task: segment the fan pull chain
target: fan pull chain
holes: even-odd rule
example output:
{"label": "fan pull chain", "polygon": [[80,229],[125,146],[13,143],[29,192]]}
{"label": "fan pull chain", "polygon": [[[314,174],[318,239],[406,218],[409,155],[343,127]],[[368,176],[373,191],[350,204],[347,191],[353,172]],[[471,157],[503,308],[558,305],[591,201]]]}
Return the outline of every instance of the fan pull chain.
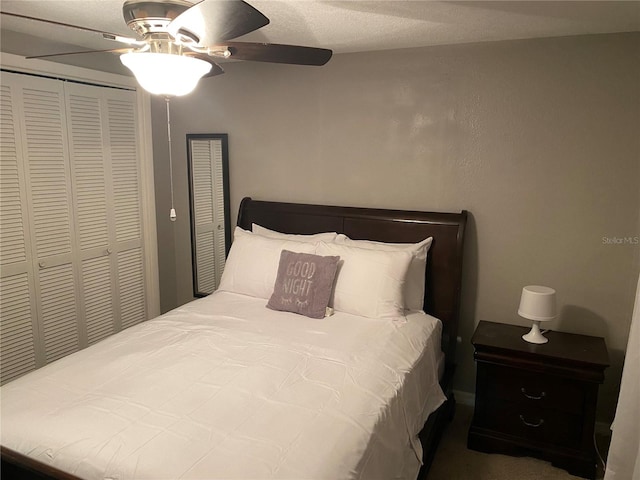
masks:
{"label": "fan pull chain", "polygon": [[170,221],[175,222],[177,217],[176,212],[174,206],[174,197],[173,178],[172,155],[171,137],[170,120],[170,96],[165,97],[166,102],[167,120],[167,126],[169,158],[170,174],[170,186],[171,198]]}

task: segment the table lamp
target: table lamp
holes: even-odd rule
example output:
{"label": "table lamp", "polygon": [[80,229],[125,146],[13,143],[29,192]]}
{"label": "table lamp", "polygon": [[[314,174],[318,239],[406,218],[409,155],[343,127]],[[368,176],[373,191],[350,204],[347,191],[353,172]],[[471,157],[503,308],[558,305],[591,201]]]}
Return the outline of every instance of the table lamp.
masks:
{"label": "table lamp", "polygon": [[541,321],[548,321],[556,318],[556,293],[554,289],[548,287],[532,285],[523,287],[518,314],[522,317],[534,321],[530,332],[522,336],[525,341],[536,344],[543,344],[548,342],[541,332],[539,326]]}

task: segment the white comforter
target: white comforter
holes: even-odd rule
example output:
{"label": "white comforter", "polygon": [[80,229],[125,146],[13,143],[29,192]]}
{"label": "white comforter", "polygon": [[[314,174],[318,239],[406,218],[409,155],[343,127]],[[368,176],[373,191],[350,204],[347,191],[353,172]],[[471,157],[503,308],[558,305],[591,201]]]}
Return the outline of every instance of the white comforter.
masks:
{"label": "white comforter", "polygon": [[418,311],[403,320],[373,320],[340,313],[320,320],[265,309],[266,301],[220,291],[123,332],[1,387],[1,445],[86,479],[133,479],[187,478],[192,479],[369,479],[416,478],[421,450],[415,437],[429,414],[445,400],[436,378],[441,322]]}

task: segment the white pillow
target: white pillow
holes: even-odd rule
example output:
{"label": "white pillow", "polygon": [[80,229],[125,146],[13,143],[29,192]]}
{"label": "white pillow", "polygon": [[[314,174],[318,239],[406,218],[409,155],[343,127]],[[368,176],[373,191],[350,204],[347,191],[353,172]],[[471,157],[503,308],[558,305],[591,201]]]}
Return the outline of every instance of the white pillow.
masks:
{"label": "white pillow", "polygon": [[374,250],[393,251],[403,251],[408,252],[412,255],[412,259],[410,263],[404,288],[404,296],[405,308],[412,310],[423,310],[424,297],[425,293],[425,275],[428,251],[432,243],[432,237],[429,237],[422,241],[414,244],[392,243],[388,243],[364,240],[353,240],[348,237],[340,234],[335,241],[336,243]]}
{"label": "white pillow", "polygon": [[331,242],[335,241],[338,234],[334,232],[327,232],[309,235],[291,234],[283,233],[268,229],[252,222],[252,229],[253,233],[261,235],[268,238],[285,239],[301,242],[308,242],[315,243],[320,241]]}
{"label": "white pillow", "polygon": [[218,290],[239,293],[260,298],[269,299],[273,292],[282,250],[304,253],[315,253],[316,244],[268,238],[236,227],[234,234],[234,239],[227,259]]}
{"label": "white pillow", "polygon": [[367,249],[333,243],[319,242],[316,252],[320,256],[340,256],[332,305],[335,310],[366,317],[377,318],[397,317],[404,314],[403,287],[412,255],[405,251],[387,251]]}

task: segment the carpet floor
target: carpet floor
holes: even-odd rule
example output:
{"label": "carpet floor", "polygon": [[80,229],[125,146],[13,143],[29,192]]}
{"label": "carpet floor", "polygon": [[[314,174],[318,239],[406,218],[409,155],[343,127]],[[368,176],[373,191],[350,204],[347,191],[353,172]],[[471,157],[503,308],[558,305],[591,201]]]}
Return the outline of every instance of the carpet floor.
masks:
{"label": "carpet floor", "polygon": [[[473,407],[457,404],[455,418],[449,425],[444,434],[428,475],[428,480],[575,480],[581,478],[572,475],[562,469],[554,467],[548,462],[528,457],[514,457],[498,454],[488,454],[466,449],[467,435],[473,413]],[[603,475],[599,468],[596,478],[601,479]]]}

